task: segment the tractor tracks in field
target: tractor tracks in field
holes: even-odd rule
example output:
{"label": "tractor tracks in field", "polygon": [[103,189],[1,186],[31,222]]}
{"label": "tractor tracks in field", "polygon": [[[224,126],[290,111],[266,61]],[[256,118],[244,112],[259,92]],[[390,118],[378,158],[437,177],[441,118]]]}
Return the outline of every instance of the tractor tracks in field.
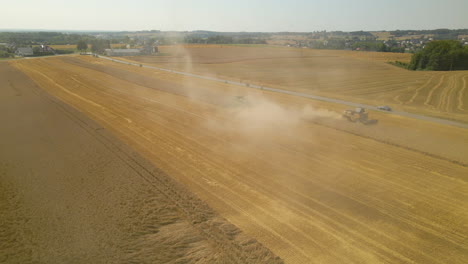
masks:
{"label": "tractor tracks in field", "polygon": [[432,153],[420,150],[416,148],[410,147],[400,144],[387,140],[372,136],[368,135],[364,135],[360,133],[352,131],[348,129],[342,128],[335,126],[326,124],[322,122],[314,120],[309,120],[309,122],[314,124],[332,129],[338,131],[354,135],[360,137],[375,141],[381,143],[405,149],[411,151],[419,153],[424,155],[430,157],[446,161],[463,167],[468,167],[468,163],[461,161],[448,158]]}
{"label": "tractor tracks in field", "polygon": [[[158,67],[135,62],[126,61],[104,56],[97,56],[100,58],[111,61],[128,65],[152,69],[165,72],[207,80],[214,81],[239,86],[267,91],[295,96],[307,98],[315,100],[355,107],[360,107],[388,114],[400,116],[445,125],[458,127],[468,129],[468,124],[456,121],[423,115],[400,111],[395,111],[389,112],[380,110],[376,106],[353,102],[333,98],[292,91],[247,83],[228,80],[191,73],[168,69]],[[425,103],[428,103],[427,99]]]}
{"label": "tractor tracks in field", "polygon": [[[311,120],[312,123],[339,131],[365,138],[389,145],[395,146],[401,148],[422,154],[429,157],[436,158],[442,160],[447,161],[453,164],[459,165],[464,167],[468,167],[468,163],[464,161],[453,159],[447,158],[441,155],[436,154],[418,149],[418,148],[411,147],[401,144],[395,142],[390,140],[386,140],[375,136],[367,135],[348,129],[324,123],[316,120]],[[299,93],[288,91],[282,91],[288,94],[292,94],[294,95],[299,94],[296,96],[301,96]],[[352,105],[358,107],[360,104],[354,104]],[[443,119],[443,121],[453,122],[448,120]],[[120,61],[126,64],[129,62]],[[252,84],[250,87],[256,88]],[[425,118],[429,118],[431,117],[422,116]],[[149,100],[144,98],[140,98],[144,100]],[[467,126],[468,128],[468,124],[461,124]],[[107,59],[113,60],[111,57]],[[336,101],[336,99],[332,99],[330,100]],[[148,87],[147,85],[141,84],[142,85]],[[149,68],[155,68],[150,66],[149,66]],[[271,88],[276,91],[277,89]],[[394,113],[393,111],[388,114]],[[169,69],[164,71],[170,71]],[[102,73],[110,74],[106,72]],[[181,95],[183,94],[177,93],[175,93]],[[83,66],[82,64],[78,66]],[[167,92],[169,91],[163,90]]]}
{"label": "tractor tracks in field", "polygon": [[[121,150],[126,146],[108,137],[105,128],[91,126],[89,131],[102,140],[107,148],[127,162],[157,194],[161,193],[202,237],[206,238],[215,254],[223,254],[225,261],[215,263],[275,263],[279,261],[254,240],[238,239],[239,231],[233,226],[220,220],[205,204],[193,201],[192,197],[198,194],[220,211],[238,214],[249,220],[249,224],[268,238],[257,238],[288,260],[289,251],[294,253],[294,257],[303,255],[304,262],[322,262],[319,257],[326,254],[328,258],[340,262],[358,263],[368,252],[386,262],[443,262],[433,254],[429,237],[436,240],[437,250],[445,253],[444,249],[465,250],[463,233],[457,232],[462,226],[446,227],[444,222],[448,217],[439,220],[431,215],[438,207],[441,216],[453,209],[463,213],[463,202],[451,204],[455,195],[462,194],[463,189],[453,188],[457,184],[466,184],[464,177],[446,175],[443,170],[453,164],[431,158],[426,159],[411,148],[404,147],[406,141],[397,139],[395,144],[390,144],[384,139],[396,141],[371,132],[362,132],[351,125],[330,123],[325,120],[313,119],[302,127],[307,132],[309,126],[325,133],[335,134],[350,139],[346,147],[336,151],[347,153],[362,148],[377,156],[384,151],[381,160],[399,160],[398,165],[409,168],[412,173],[403,176],[396,166],[380,164],[380,160],[372,158],[364,164],[352,160],[341,161],[318,154],[303,152],[300,146],[317,146],[332,142],[332,138],[313,145],[307,143],[312,140],[307,133],[300,142],[278,141],[277,146],[261,145],[256,146],[256,162],[243,164],[243,159],[233,161],[233,166],[226,166],[228,160],[216,154],[218,144],[208,147],[217,137],[211,133],[206,134],[192,130],[194,118],[212,120],[211,107],[193,108],[186,104],[164,99],[169,97],[147,96],[143,93],[131,93],[126,78],[105,80],[94,76],[88,79],[70,76],[67,81],[59,83],[65,88],[82,95],[91,101],[84,101],[68,92],[61,96],[60,86],[54,89],[60,92],[57,96],[75,107],[92,116],[111,132],[117,131],[123,141],[134,147],[165,170],[148,168],[138,155]],[[311,167],[297,168],[293,170],[269,157],[280,158],[301,164],[308,162],[323,164],[324,172],[331,168],[342,166],[358,180],[369,186],[378,186],[379,191],[393,194],[393,198],[389,200],[372,192],[360,191],[348,182],[334,182],[334,178],[326,176],[307,177],[321,172]],[[347,206],[361,210],[372,220],[382,219],[398,226],[405,232],[423,236],[422,246],[413,247],[411,237],[406,241],[393,232],[387,232],[373,224],[366,226],[356,214],[341,210]],[[414,188],[421,179],[417,178],[421,170],[431,176],[423,188]],[[48,74],[51,78],[68,75],[52,67]],[[413,211],[413,205],[429,208],[423,212]],[[427,190],[435,186],[442,191],[434,194]],[[327,195],[339,198],[340,204],[327,199]],[[84,75],[85,71],[75,71],[69,68],[70,73]],[[99,108],[97,103],[108,106],[111,111]],[[272,170],[278,172],[278,178],[270,178]],[[193,196],[185,191],[184,186],[195,191]],[[280,251],[289,246],[288,253],[283,256]],[[262,170],[255,170],[258,163],[263,164]],[[301,186],[315,187],[310,192]],[[220,138],[224,145],[233,143]],[[387,174],[393,174],[394,180],[387,179]],[[106,112],[112,112],[116,118],[112,119]],[[291,184],[289,178],[295,179],[298,184]],[[353,134],[364,138],[359,139],[345,133]],[[386,174],[375,174],[386,169]],[[233,222],[241,227],[243,222]],[[48,80],[36,72],[39,78]],[[84,120],[83,126],[90,127]],[[289,219],[297,220],[294,225]],[[186,131],[191,131],[189,136],[185,135]],[[151,103],[158,107],[148,107]],[[177,188],[179,182],[185,184]],[[208,186],[210,182],[218,186]],[[338,250],[334,245],[342,245]],[[432,168],[431,162],[438,165]],[[288,217],[281,218],[287,212]],[[268,152],[277,154],[269,156]],[[393,148],[386,144],[397,146]],[[242,153],[248,153],[246,148]]]}
{"label": "tractor tracks in field", "polygon": [[[382,143],[394,146],[419,153],[429,157],[435,158],[446,161],[465,167],[468,167],[468,163],[464,161],[447,158],[443,156],[411,147],[388,140],[369,135],[365,135],[348,129],[326,124],[322,122],[314,120],[312,123],[350,134],[369,139]],[[247,87],[267,90],[271,90],[275,92],[285,93],[287,94],[314,99],[316,96],[289,91],[273,88],[269,88],[253,85],[247,85]],[[468,124],[461,123],[454,121],[429,117],[425,116],[421,116],[409,113],[405,113],[416,118],[431,122],[432,119],[437,119],[445,124],[456,123],[456,126],[460,126],[468,129]],[[225,81],[209,77],[201,76],[193,74],[180,72],[143,65],[145,67],[162,70],[168,72],[173,72],[194,77],[199,77],[203,79],[211,79],[215,81]],[[135,66],[140,64],[135,64],[110,58],[99,56],[102,58],[126,64],[135,65]],[[353,103],[349,103],[353,106],[358,107],[363,106],[371,109],[376,107],[363,105]],[[343,101],[330,98],[325,98],[330,102],[336,103],[340,103]],[[244,86],[246,84],[228,81],[228,83]],[[388,112],[379,110],[380,112],[384,112],[390,114],[397,114],[401,112]],[[320,100],[325,97],[317,96]]]}
{"label": "tractor tracks in field", "polygon": [[188,190],[165,173],[157,168],[123,143],[117,140],[103,127],[91,120],[81,117],[82,113],[37,87],[36,91],[39,95],[57,106],[62,112],[93,137],[125,164],[135,171],[136,173],[156,190],[161,193],[173,204],[177,207],[180,212],[199,233],[212,244],[224,259],[220,259],[221,263],[284,263],[281,259],[275,255],[268,249],[256,240],[245,236],[238,228],[219,216],[215,211]]}

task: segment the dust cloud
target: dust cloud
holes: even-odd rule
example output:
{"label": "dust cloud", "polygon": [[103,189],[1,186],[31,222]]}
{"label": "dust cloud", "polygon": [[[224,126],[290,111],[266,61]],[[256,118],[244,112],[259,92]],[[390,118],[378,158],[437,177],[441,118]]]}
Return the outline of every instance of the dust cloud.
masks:
{"label": "dust cloud", "polygon": [[[301,109],[295,109],[287,108],[279,103],[269,99],[263,94],[258,94],[256,90],[250,88],[238,87],[234,87],[234,94],[228,92],[229,96],[218,94],[216,101],[221,105],[228,106],[228,112],[233,123],[230,127],[227,123],[217,124],[224,128],[228,127],[232,129],[246,132],[260,130],[271,126],[294,127],[302,120],[329,119],[340,119],[341,115],[335,112],[325,109],[316,108],[310,105],[306,105]],[[213,103],[214,99],[205,98],[207,95],[203,93],[199,87],[193,83],[192,77],[183,77],[183,84],[185,95],[192,99],[199,100],[203,98],[204,101]],[[194,63],[191,52],[182,45],[177,45],[172,55],[182,60],[181,61],[183,72],[193,73],[193,64]],[[216,73],[204,73],[208,75],[216,76]],[[213,127],[214,123],[210,121],[210,126]],[[293,80],[296,77],[290,76]]]}
{"label": "dust cloud", "polygon": [[225,98],[219,99],[227,103],[222,111],[229,117],[226,119],[208,119],[204,124],[206,128],[214,131],[231,132],[237,134],[241,134],[247,137],[251,137],[257,135],[261,136],[262,134],[277,131],[287,132],[287,136],[294,136],[296,130],[300,125],[311,121],[330,120],[340,120],[341,116],[339,113],[325,109],[317,108],[310,105],[291,107],[287,107],[278,102],[271,100],[265,96],[252,93],[244,96],[231,96],[231,98]]}
{"label": "dust cloud", "polygon": [[[182,72],[186,72],[189,73],[193,72],[193,61],[191,53],[182,45],[177,45],[174,50],[172,56],[174,56],[179,59],[180,59],[180,63],[177,63],[177,65],[182,65]],[[191,80],[192,77],[182,76],[181,76],[183,81],[182,90],[184,91],[185,95],[192,99],[197,99],[201,98],[201,94],[198,93],[196,87]]]}
{"label": "dust cloud", "polygon": [[240,105],[229,111],[234,120],[241,130],[255,130],[267,126],[275,125],[290,126],[295,126],[299,120],[299,116],[295,111],[286,109],[275,103],[262,97],[250,97],[246,98],[243,97],[235,99],[240,101]]}
{"label": "dust cloud", "polygon": [[341,115],[335,111],[331,111],[327,109],[315,108],[309,105],[308,105],[303,108],[302,113],[302,118],[305,119],[315,119],[324,118],[337,120],[341,119]]}

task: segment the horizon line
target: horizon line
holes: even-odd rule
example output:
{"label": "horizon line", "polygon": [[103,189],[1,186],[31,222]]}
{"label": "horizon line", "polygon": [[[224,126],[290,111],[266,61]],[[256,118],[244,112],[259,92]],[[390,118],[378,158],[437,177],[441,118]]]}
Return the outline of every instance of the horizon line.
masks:
{"label": "horizon line", "polygon": [[24,28],[18,29],[4,28],[0,28],[0,32],[52,32],[67,33],[71,32],[84,33],[106,33],[110,32],[114,33],[133,32],[145,32],[158,31],[163,33],[166,32],[178,32],[182,33],[189,32],[200,32],[227,33],[305,33],[328,32],[381,32],[404,31],[411,31],[409,30],[418,31],[445,30],[467,30],[468,28],[444,28],[422,29],[405,29],[383,30],[363,30],[365,29],[347,31],[343,30],[325,30],[303,31],[226,31],[206,30],[202,29],[190,30],[164,30],[152,29],[130,30],[102,30],[80,29],[30,29]]}

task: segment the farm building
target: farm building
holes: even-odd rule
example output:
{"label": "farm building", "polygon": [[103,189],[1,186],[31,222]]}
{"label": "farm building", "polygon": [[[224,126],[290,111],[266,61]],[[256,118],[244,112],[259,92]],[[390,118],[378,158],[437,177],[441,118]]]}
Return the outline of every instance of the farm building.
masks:
{"label": "farm building", "polygon": [[21,47],[17,49],[15,53],[18,56],[32,56],[33,54],[33,49],[30,47]]}
{"label": "farm building", "polygon": [[39,45],[40,52],[55,52],[55,50],[51,47],[47,45]]}
{"label": "farm building", "polygon": [[140,49],[106,49],[105,52],[107,56],[134,56],[142,54]]}

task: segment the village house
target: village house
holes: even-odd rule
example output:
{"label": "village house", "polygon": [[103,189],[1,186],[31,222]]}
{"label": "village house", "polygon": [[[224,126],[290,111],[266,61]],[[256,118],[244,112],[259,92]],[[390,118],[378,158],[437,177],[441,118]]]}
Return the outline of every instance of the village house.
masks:
{"label": "village house", "polygon": [[47,45],[40,45],[39,48],[41,52],[54,52],[55,54],[55,50],[51,47]]}
{"label": "village house", "polygon": [[21,47],[16,50],[15,55],[24,57],[27,56],[32,56],[33,54],[33,49],[30,47]]}

